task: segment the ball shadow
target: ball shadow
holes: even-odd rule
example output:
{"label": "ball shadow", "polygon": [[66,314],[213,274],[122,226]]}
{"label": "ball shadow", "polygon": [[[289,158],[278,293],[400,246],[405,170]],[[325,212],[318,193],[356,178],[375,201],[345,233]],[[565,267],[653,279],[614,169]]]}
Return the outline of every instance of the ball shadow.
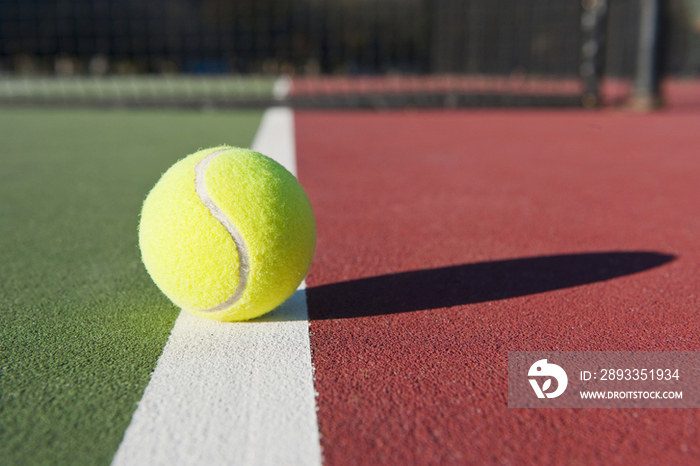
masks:
{"label": "ball shadow", "polygon": [[339,319],[384,315],[478,303],[518,297],[599,282],[637,273],[657,267],[674,260],[675,256],[661,253],[636,251],[632,252],[602,252],[545,256],[475,263],[377,276],[307,288],[306,295],[310,320]]}

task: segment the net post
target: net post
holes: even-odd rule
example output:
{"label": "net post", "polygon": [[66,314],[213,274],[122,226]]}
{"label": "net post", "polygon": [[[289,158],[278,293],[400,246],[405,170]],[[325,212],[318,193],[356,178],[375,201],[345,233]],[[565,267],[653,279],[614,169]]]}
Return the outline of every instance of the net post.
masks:
{"label": "net post", "polygon": [[640,111],[648,111],[660,106],[660,74],[658,68],[659,41],[660,37],[659,30],[659,21],[661,10],[661,0],[640,0],[640,19],[636,66],[633,88],[633,93],[630,103],[632,109]]}
{"label": "net post", "polygon": [[608,0],[581,0],[582,9],[581,20],[581,44],[579,73],[584,83],[584,89],[581,99],[581,104],[588,109],[602,105],[600,82],[604,72],[605,58],[605,46],[608,9]]}

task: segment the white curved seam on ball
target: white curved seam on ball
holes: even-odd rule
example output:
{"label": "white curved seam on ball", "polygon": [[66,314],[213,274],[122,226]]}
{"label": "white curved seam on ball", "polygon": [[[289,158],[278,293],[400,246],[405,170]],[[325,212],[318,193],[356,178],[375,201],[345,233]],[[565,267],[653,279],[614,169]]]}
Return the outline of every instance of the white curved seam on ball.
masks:
{"label": "white curved seam on ball", "polygon": [[247,284],[249,268],[249,260],[246,244],[242,236],[231,220],[225,214],[216,204],[210,196],[207,190],[205,177],[207,166],[217,157],[230,149],[223,149],[214,152],[208,155],[195,166],[195,190],[201,201],[210,212],[224,227],[230,235],[235,244],[239,260],[239,278],[237,287],[226,301],[207,309],[197,311],[202,312],[215,312],[223,310],[233,305],[241,298]]}

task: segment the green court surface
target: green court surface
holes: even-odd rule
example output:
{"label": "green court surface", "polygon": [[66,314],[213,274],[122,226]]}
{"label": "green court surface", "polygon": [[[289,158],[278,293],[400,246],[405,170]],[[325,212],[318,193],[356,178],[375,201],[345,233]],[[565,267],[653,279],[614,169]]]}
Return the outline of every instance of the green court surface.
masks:
{"label": "green court surface", "polygon": [[90,77],[86,76],[68,77],[30,77],[0,76],[0,101],[11,102],[15,101],[32,102],[56,101],[87,102],[160,102],[164,103],[190,101],[237,101],[253,99],[269,100],[273,98],[274,77],[254,76],[230,76],[132,75],[124,76]]}
{"label": "green court surface", "polygon": [[51,110],[6,109],[0,109],[0,356],[0,462],[4,465],[27,464],[89,465],[110,464],[179,312],[152,283],[141,263],[137,243],[137,226],[141,203],[157,179],[176,160],[200,148],[222,144],[249,146],[262,116],[260,111],[230,112]]}

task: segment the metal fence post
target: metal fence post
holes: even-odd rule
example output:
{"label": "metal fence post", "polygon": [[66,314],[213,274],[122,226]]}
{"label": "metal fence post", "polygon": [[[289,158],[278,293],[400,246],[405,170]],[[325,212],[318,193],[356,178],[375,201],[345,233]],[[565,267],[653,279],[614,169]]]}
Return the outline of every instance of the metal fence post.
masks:
{"label": "metal fence post", "polygon": [[589,108],[601,105],[601,97],[600,82],[604,73],[605,57],[605,47],[608,6],[607,0],[582,0],[581,4],[583,11],[581,17],[581,53],[580,74],[583,79],[585,88],[581,102],[584,107]]}
{"label": "metal fence post", "polygon": [[644,111],[658,107],[660,103],[658,60],[659,46],[659,20],[661,4],[661,0],[640,0],[640,25],[637,55],[637,59],[633,93],[631,104],[633,109]]}

